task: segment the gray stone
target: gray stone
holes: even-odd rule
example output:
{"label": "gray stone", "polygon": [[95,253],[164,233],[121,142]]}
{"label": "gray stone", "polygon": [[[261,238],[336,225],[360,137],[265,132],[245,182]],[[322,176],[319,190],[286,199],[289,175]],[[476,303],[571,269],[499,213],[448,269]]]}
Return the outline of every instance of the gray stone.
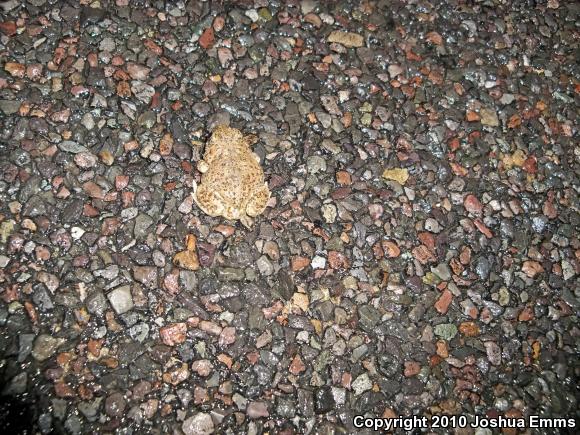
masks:
{"label": "gray stone", "polygon": [[101,42],[99,46],[99,49],[105,51],[111,52],[115,49],[116,45],[116,44],[113,38],[109,37],[105,37]]}
{"label": "gray stone", "polygon": [[280,295],[283,299],[288,300],[293,296],[296,287],[293,280],[291,275],[284,269],[280,269],[277,275],[279,284],[276,289],[276,293]]}
{"label": "gray stone", "polygon": [[[315,396],[315,400],[314,405],[316,413],[321,414],[331,411],[335,408],[335,403],[333,394],[330,386],[324,386],[317,390]],[[300,402],[300,395],[299,400]]]}
{"label": "gray stone", "polygon": [[44,284],[39,283],[33,287],[34,291],[32,298],[36,306],[42,311],[47,311],[53,309],[54,305],[52,301],[51,296],[48,290]]}
{"label": "gray stone", "polygon": [[191,417],[187,418],[182,425],[182,430],[185,435],[206,435],[214,433],[214,424],[210,414],[200,412]]}
{"label": "gray stone", "polygon": [[23,334],[18,335],[19,340],[18,361],[21,362],[25,361],[28,356],[29,356],[31,352],[35,336],[34,334]]}
{"label": "gray stone", "polygon": [[377,325],[381,318],[380,312],[377,309],[370,305],[365,305],[360,307],[358,311],[359,315],[360,322],[363,328],[370,330],[374,328]]}
{"label": "gray stone", "polygon": [[256,264],[261,275],[267,276],[272,275],[274,269],[272,264],[269,260],[265,255],[263,255],[258,259]]}
{"label": "gray stone", "polygon": [[324,204],[322,207],[322,214],[324,218],[327,223],[334,223],[336,219],[337,215],[337,210],[335,205],[333,204]]}
{"label": "gray stone", "polygon": [[197,288],[197,279],[196,275],[194,271],[181,270],[180,273],[180,278],[183,286],[185,290],[192,292],[193,291]]}
{"label": "gray stone", "polygon": [[303,0],[299,3],[301,3],[301,10],[304,15],[305,15],[315,10],[318,5],[318,2],[314,0]]}
{"label": "gray stone", "polygon": [[54,417],[61,420],[63,419],[66,413],[67,405],[67,401],[63,399],[61,399],[53,398],[51,402]]}
{"label": "gray stone", "polygon": [[68,152],[76,154],[82,152],[88,152],[89,150],[84,146],[74,141],[68,140],[66,140],[59,143],[58,146],[62,151]]}
{"label": "gray stone", "polygon": [[475,272],[477,273],[481,280],[487,280],[488,277],[491,269],[491,265],[489,261],[486,257],[481,256],[477,259],[475,267]]}
{"label": "gray stone", "polygon": [[146,323],[141,322],[136,324],[129,329],[129,334],[135,341],[139,342],[143,342],[148,337],[150,329],[149,325]]}
{"label": "gray stone", "polygon": [[103,399],[102,397],[98,397],[90,401],[83,401],[78,404],[78,409],[88,421],[96,421],[98,412],[100,406]]}
{"label": "gray stone", "polygon": [[501,354],[501,349],[497,344],[497,343],[492,341],[488,341],[484,343],[485,346],[488,359],[491,363],[491,364],[496,365],[496,366],[501,364],[502,357]]}
{"label": "gray stone", "polygon": [[2,395],[14,395],[23,394],[26,390],[27,383],[28,379],[28,375],[27,372],[21,372],[12,378],[5,386],[2,391]]}
{"label": "gray stone", "polygon": [[134,233],[134,237],[138,240],[144,239],[149,233],[149,229],[153,223],[153,219],[147,214],[141,213],[135,218]]}
{"label": "gray stone", "polygon": [[152,266],[135,266],[133,269],[133,275],[136,281],[137,281],[149,288],[156,288],[158,283],[158,279],[157,268]]}
{"label": "gray stone", "polygon": [[352,351],[352,355],[351,357],[353,361],[357,361],[361,359],[368,351],[368,346],[364,344],[362,345],[357,347]]}
{"label": "gray stone", "polygon": [[431,267],[431,272],[438,276],[442,281],[446,281],[450,280],[451,276],[451,272],[449,266],[445,263],[441,263],[436,266],[437,267]]}
{"label": "gray stone", "polygon": [[248,404],[246,411],[248,417],[252,419],[264,417],[268,417],[269,415],[268,407],[266,402],[256,401],[257,402],[252,402]]}
{"label": "gray stone", "polygon": [[295,406],[293,401],[289,399],[281,398],[283,397],[278,397],[277,402],[276,412],[280,417],[285,418],[292,418],[295,416],[296,412]]}
{"label": "gray stone", "polygon": [[308,157],[307,164],[307,168],[309,173],[311,174],[315,174],[319,172],[325,172],[327,167],[326,162],[326,160],[320,156],[315,155],[313,156]]}
{"label": "gray stone", "polygon": [[432,218],[428,218],[425,223],[425,230],[435,233],[439,233],[441,231],[441,227],[437,220],[436,220]]}
{"label": "gray stone", "polygon": [[107,307],[107,301],[102,291],[98,290],[94,291],[88,295],[85,301],[86,306],[89,313],[94,314],[101,316],[103,315]]}
{"label": "gray stone", "polygon": [[340,116],[343,114],[338,106],[336,96],[325,95],[322,95],[320,98],[322,104],[325,109],[329,114],[334,115]]}
{"label": "gray stone", "polygon": [[118,417],[122,416],[126,407],[127,402],[123,394],[119,392],[114,392],[107,397],[105,401],[105,410],[106,414],[112,417]]}
{"label": "gray stone", "polygon": [[149,104],[152,98],[155,93],[155,89],[151,86],[147,84],[136,80],[131,81],[131,90],[135,97],[144,103]]}
{"label": "gray stone", "polygon": [[38,419],[38,423],[40,430],[42,434],[48,434],[53,432],[52,429],[52,424],[53,426],[52,419],[53,421],[52,416],[50,412],[45,412],[40,415]]}
{"label": "gray stone", "polygon": [[354,380],[352,384],[352,387],[354,391],[355,395],[359,395],[366,391],[370,390],[372,387],[372,383],[367,373],[363,373]]}
{"label": "gray stone", "polygon": [[18,112],[21,103],[20,101],[12,100],[7,100],[3,99],[1,100],[0,101],[0,110],[6,115],[11,115],[17,112]]}
{"label": "gray stone", "polygon": [[300,414],[306,417],[310,417],[314,415],[314,402],[313,393],[308,390],[300,388],[298,390],[297,399],[298,403],[297,408]]}
{"label": "gray stone", "polygon": [[434,331],[436,335],[443,339],[447,340],[451,340],[457,333],[457,327],[453,324],[440,324],[435,326]]}
{"label": "gray stone", "polygon": [[239,268],[233,268],[227,267],[225,268],[221,268],[216,270],[217,276],[218,274],[218,279],[226,281],[240,281],[244,279],[245,275],[244,270]]}
{"label": "gray stone", "polygon": [[392,64],[388,66],[388,72],[391,78],[394,78],[402,73],[403,73],[403,69],[400,65]]}
{"label": "gray stone", "polygon": [[61,213],[60,217],[62,221],[68,223],[72,223],[78,221],[82,215],[83,203],[82,199],[74,199],[68,203],[64,208]]}
{"label": "gray stone", "polygon": [[4,255],[0,255],[0,268],[3,268],[7,266],[10,260],[10,258]]}
{"label": "gray stone", "polygon": [[95,126],[95,122],[93,117],[91,113],[86,113],[83,117],[81,121],[82,125],[88,130],[92,130]]}
{"label": "gray stone", "polygon": [[503,94],[500,100],[500,103],[506,105],[508,105],[515,101],[515,97],[514,95],[509,93],[504,93],[506,94]]}
{"label": "gray stone", "polygon": [[71,414],[67,419],[65,423],[65,429],[67,429],[68,433],[70,433],[74,435],[80,435],[82,432],[82,423],[80,417],[74,414]]}
{"label": "gray stone", "polygon": [[119,268],[116,264],[112,264],[101,270],[94,271],[93,273],[95,276],[99,276],[108,280],[111,280],[117,277],[119,272]]}
{"label": "gray stone", "polygon": [[133,303],[130,286],[129,285],[125,285],[116,288],[107,296],[113,308],[117,314],[122,314],[132,309],[134,305]]}
{"label": "gray stone", "polygon": [[157,119],[155,113],[151,111],[146,111],[138,117],[138,124],[148,129],[152,128],[155,124]]}
{"label": "gray stone", "polygon": [[482,125],[492,126],[494,127],[499,125],[499,120],[496,111],[492,109],[488,108],[481,108],[480,113],[481,121]]}
{"label": "gray stone", "polygon": [[39,361],[43,361],[49,358],[56,353],[57,348],[62,342],[62,340],[53,337],[47,334],[42,334],[37,337],[35,343],[31,353],[34,358]]}

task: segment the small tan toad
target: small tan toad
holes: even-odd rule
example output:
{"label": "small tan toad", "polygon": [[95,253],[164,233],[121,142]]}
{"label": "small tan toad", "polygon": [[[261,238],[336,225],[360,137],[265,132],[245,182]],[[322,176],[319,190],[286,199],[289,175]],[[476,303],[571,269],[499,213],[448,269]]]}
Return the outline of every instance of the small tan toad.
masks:
{"label": "small tan toad", "polygon": [[259,157],[251,150],[250,146],[255,140],[254,136],[244,136],[239,130],[225,126],[218,126],[213,132],[205,150],[204,159],[198,163],[198,170],[202,173],[201,182],[199,186],[194,183],[193,199],[202,211],[211,216],[221,216],[227,219],[240,220],[244,226],[249,228],[253,223],[252,218],[262,213],[265,209],[271,194],[264,179],[264,174],[259,162]]}

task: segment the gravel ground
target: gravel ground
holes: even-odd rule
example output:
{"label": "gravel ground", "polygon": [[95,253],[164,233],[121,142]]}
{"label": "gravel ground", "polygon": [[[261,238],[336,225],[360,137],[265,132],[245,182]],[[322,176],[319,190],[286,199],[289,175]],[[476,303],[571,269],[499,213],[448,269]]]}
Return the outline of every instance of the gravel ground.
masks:
{"label": "gravel ground", "polygon": [[[578,418],[580,285],[578,106],[580,101],[578,2],[568,1],[270,1],[28,0],[7,2],[0,21],[0,376],[2,387],[1,421],[7,433],[232,434],[354,433],[353,416],[445,415],[526,417],[533,414]],[[252,228],[203,214],[190,197],[205,141],[218,124],[227,124],[259,137],[255,147],[273,195],[268,207]],[[464,428],[456,433],[490,434],[492,430]]]}

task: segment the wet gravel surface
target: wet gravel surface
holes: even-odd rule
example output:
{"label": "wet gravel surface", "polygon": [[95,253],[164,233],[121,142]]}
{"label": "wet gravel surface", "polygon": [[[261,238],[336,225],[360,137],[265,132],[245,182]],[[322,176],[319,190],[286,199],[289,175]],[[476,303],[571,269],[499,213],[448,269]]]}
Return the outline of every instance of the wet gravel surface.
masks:
{"label": "wet gravel surface", "polygon": [[[354,433],[353,416],[441,415],[578,417],[580,254],[578,107],[580,97],[578,3],[563,1],[277,1],[208,2],[28,0],[8,3],[0,22],[0,375],[3,396],[0,414],[29,413],[11,427],[16,434],[27,422],[39,433],[250,433]],[[268,207],[252,228],[203,214],[190,197],[205,141],[218,124],[227,124],[259,137],[255,147],[273,195]]]}

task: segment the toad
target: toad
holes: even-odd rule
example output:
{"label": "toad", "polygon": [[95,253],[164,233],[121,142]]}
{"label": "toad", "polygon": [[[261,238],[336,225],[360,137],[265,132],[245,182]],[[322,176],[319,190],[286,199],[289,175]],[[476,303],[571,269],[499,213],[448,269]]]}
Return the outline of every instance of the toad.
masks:
{"label": "toad", "polygon": [[250,228],[254,222],[252,218],[262,213],[265,209],[271,194],[265,181],[263,171],[259,163],[259,156],[252,151],[251,146],[255,141],[255,136],[244,136],[239,130],[225,126],[217,126],[207,144],[203,158],[197,166],[202,175],[200,185],[194,184],[193,199],[202,211],[211,216],[220,216],[232,220],[240,220],[245,227]]}

